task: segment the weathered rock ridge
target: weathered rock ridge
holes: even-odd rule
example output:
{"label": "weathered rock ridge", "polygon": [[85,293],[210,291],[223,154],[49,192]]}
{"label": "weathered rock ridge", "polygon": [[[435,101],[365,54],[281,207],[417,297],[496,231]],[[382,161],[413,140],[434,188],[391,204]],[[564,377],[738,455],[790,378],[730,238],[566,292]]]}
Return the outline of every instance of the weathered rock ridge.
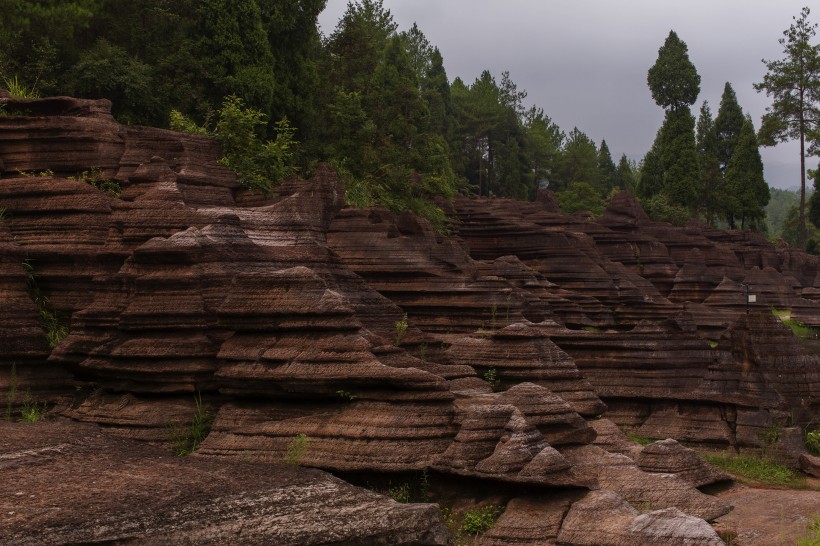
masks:
{"label": "weathered rock ridge", "polygon": [[[294,455],[294,441],[304,439],[296,463],[339,473],[397,474],[428,469],[461,483],[480,484],[501,494],[507,509],[481,543],[552,544],[721,544],[706,521],[726,513],[730,507],[696,488],[725,478],[676,443],[658,443],[643,449],[622,436],[612,421],[645,436],[742,449],[760,449],[762,431],[779,426],[785,439],[820,415],[820,363],[768,309],[786,309],[805,324],[820,325],[818,259],[750,234],[652,223],[628,193],[617,194],[600,220],[562,214],[546,201],[523,203],[502,199],[455,199],[453,235],[443,236],[412,214],[344,207],[344,191],[335,173],[321,165],[308,180],[287,179],[271,197],[250,196],[218,162],[219,148],[207,138],[115,123],[108,102],[60,98],[5,102],[14,116],[0,117],[0,291],[6,312],[0,322],[0,391],[52,402],[60,415],[80,423],[81,436],[99,425],[106,440],[89,440],[86,451],[135,440],[167,444],[169,424],[190,422],[197,394],[216,413],[212,429],[189,464],[169,464],[167,472],[223,472],[240,481],[246,461],[308,483],[305,499],[336,515],[342,497],[355,506],[379,506],[361,522],[362,533],[329,537],[334,515],[322,527],[309,517],[288,536],[278,523],[289,482],[272,478],[221,509],[191,513],[191,518],[215,518],[214,537],[241,531],[226,522],[247,507],[255,516],[244,529],[252,541],[302,541],[315,528],[313,542],[378,543],[395,521],[398,543],[442,544],[440,517],[428,507],[404,508],[315,472],[278,465]],[[138,515],[103,524],[117,531],[104,540],[176,541],[191,519],[172,517],[141,522]],[[90,541],[96,530],[85,526],[69,533],[73,513],[42,519],[62,542]],[[68,335],[51,348],[41,328],[44,309],[66,324]],[[113,196],[89,184],[83,172],[92,170],[122,187]],[[76,449],[47,447],[50,472],[63,472],[62,454]],[[149,447],[117,462],[122,468],[158,457]],[[30,460],[18,439],[5,459]],[[39,541],[31,525],[19,531],[19,543]],[[797,464],[799,449],[778,445],[784,459]],[[744,284],[757,294],[757,303],[747,308]],[[262,486],[278,491],[272,498],[255,497]],[[18,466],[0,466],[5,483]]]}

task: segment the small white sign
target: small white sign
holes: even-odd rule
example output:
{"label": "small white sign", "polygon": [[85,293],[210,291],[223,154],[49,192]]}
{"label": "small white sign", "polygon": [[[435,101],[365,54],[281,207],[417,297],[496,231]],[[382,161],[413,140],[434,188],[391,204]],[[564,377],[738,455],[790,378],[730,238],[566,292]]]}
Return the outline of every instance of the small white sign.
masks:
{"label": "small white sign", "polygon": [[756,303],[756,295],[754,294],[749,294],[748,297],[748,303]]}

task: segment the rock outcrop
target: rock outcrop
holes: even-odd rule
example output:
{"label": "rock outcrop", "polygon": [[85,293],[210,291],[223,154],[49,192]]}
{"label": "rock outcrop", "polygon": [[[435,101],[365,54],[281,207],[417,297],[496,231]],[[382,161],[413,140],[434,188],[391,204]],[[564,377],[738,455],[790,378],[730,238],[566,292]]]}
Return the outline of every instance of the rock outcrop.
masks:
{"label": "rock outcrop", "polygon": [[[21,543],[39,541],[37,523],[67,541],[136,539],[175,544],[197,518],[214,522],[195,536],[208,543],[241,533],[251,542],[446,543],[436,510],[428,505],[397,505],[316,471],[280,465],[284,460],[346,475],[396,476],[429,469],[456,488],[490,484],[505,492],[506,506],[497,525],[480,543],[645,544],[721,544],[706,521],[726,513],[731,507],[695,488],[724,478],[679,445],[660,442],[642,449],[623,435],[615,424],[648,437],[757,450],[772,429],[783,459],[797,465],[796,430],[817,417],[820,401],[819,358],[805,349],[768,307],[787,310],[810,326],[820,323],[817,259],[751,235],[691,225],[681,229],[651,221],[628,194],[615,195],[602,219],[563,215],[547,195],[533,204],[503,199],[455,199],[453,235],[443,235],[409,212],[345,207],[343,185],[330,169],[321,165],[307,180],[288,178],[269,196],[250,195],[218,161],[219,148],[207,138],[151,128],[121,126],[110,117],[109,102],[59,98],[7,102],[18,115],[0,118],[0,282],[6,313],[0,321],[0,388],[54,404],[56,413],[74,420],[81,440],[8,451],[6,473],[42,461],[43,478],[28,477],[32,491],[80,457],[108,459],[117,468],[152,467],[143,477],[133,476],[133,510],[80,523],[77,509],[95,513],[90,491],[79,494],[73,510],[14,528]],[[189,460],[163,459],[154,447],[131,442],[168,443],[169,428],[183,427],[205,407],[215,416],[209,434]],[[164,492],[194,481],[190,494],[209,500],[204,507],[147,499],[145,485],[169,474]],[[63,328],[50,348],[42,329],[44,310]],[[246,482],[250,474],[256,482],[232,498],[217,493],[221,483]],[[745,285],[759,296],[756,304],[746,304]],[[346,505],[357,518],[336,523]],[[253,515],[241,523],[231,521],[243,509]],[[65,492],[82,485],[68,479]]]}

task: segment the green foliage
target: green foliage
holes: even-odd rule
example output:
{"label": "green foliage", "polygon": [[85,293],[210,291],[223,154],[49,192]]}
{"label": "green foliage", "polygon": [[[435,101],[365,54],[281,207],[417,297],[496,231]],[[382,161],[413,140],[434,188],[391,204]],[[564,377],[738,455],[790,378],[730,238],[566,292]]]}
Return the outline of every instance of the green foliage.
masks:
{"label": "green foliage", "polygon": [[124,49],[113,44],[104,38],[99,38],[90,50],[85,51],[69,71],[65,74],[66,90],[70,95],[94,99],[105,98],[112,100],[112,111],[116,118],[124,123],[131,124],[149,123],[156,118],[157,105],[152,87],[150,67],[132,56]]}
{"label": "green foliage", "polygon": [[31,397],[29,393],[23,400],[22,408],[20,410],[20,415],[19,422],[31,424],[42,420],[48,412],[48,405],[45,401],[41,404],[36,403]]}
{"label": "green foliage", "polygon": [[700,78],[695,67],[689,59],[687,46],[677,35],[674,31],[670,31],[663,46],[659,49],[657,62],[649,69],[647,80],[653,98],[658,105],[667,110],[677,110],[695,103],[700,90]]}
{"label": "green foliage", "polygon": [[39,98],[39,94],[34,87],[30,88],[23,83],[19,81],[17,75],[10,77],[4,77],[3,79],[4,85],[10,96],[15,99],[32,99]]}
{"label": "green foliage", "polygon": [[739,456],[720,454],[704,455],[706,461],[736,476],[742,481],[751,481],[797,488],[805,487],[805,479],[790,468],[777,464],[766,459],[755,456]]}
{"label": "green foliage", "polygon": [[502,511],[501,507],[493,505],[489,505],[469,510],[464,513],[460,530],[463,535],[474,536],[478,536],[483,534],[492,528]]}
{"label": "green foliage", "polygon": [[[799,204],[799,193],[797,192],[770,187],[770,200],[764,209],[766,214],[766,219],[770,236],[778,237],[782,237],[785,223],[790,209],[795,208],[795,223],[796,219],[797,208]],[[796,236],[796,223],[795,225],[795,238]],[[820,215],[818,215],[818,221],[820,221]],[[820,199],[818,199],[818,204],[820,204]]]}
{"label": "green foliage", "polygon": [[731,159],[739,142],[741,131],[746,120],[742,110],[737,101],[736,95],[730,83],[726,81],[717,116],[714,122],[714,128],[715,152],[722,172],[726,172]]}
{"label": "green foliage", "polygon": [[583,182],[572,182],[566,191],[556,193],[560,209],[569,214],[578,211],[589,211],[595,216],[600,216],[603,212],[605,207],[605,203],[603,199],[595,189],[589,183]]}
{"label": "green foliage", "polygon": [[796,546],[820,546],[820,515],[813,515],[806,530],[803,535],[797,538]]}
{"label": "green foliage", "polygon": [[783,48],[784,57],[780,60],[764,61],[767,71],[762,82],[753,85],[758,92],[763,91],[772,99],[772,104],[763,117],[759,135],[760,142],[765,146],[796,139],[800,139],[801,169],[801,196],[798,215],[798,246],[806,247],[805,200],[805,154],[804,141],[806,136],[817,135],[820,121],[816,113],[820,105],[820,45],[812,45],[817,25],[809,23],[810,8],[804,6],[799,17],[794,17],[794,22],[779,41]]}
{"label": "green foliage", "polygon": [[408,318],[407,313],[404,313],[403,318],[395,323],[395,330],[396,334],[395,345],[400,346],[403,338],[408,328]]}
{"label": "green foliage", "polygon": [[626,436],[632,441],[642,446],[646,446],[653,443],[655,440],[635,434],[627,433]]}
{"label": "green foliage", "polygon": [[686,224],[690,217],[689,211],[682,207],[674,205],[665,194],[660,193],[647,199],[641,199],[641,204],[645,211],[653,220],[671,223],[672,225],[682,226]]}
{"label": "green foliage", "polygon": [[67,177],[71,180],[77,180],[86,183],[99,190],[104,192],[113,197],[119,197],[122,192],[122,187],[118,181],[105,177],[101,167],[93,167],[89,170],[82,171],[77,177]]}
{"label": "green foliage", "polygon": [[807,449],[812,455],[816,456],[820,456],[820,430],[814,430],[806,433],[805,438],[805,444]]}
{"label": "green foliage", "polygon": [[310,439],[307,435],[300,433],[294,437],[288,445],[285,460],[286,464],[297,465],[301,465],[303,458],[309,447]]}
{"label": "green foliage", "polygon": [[747,119],[743,124],[733,153],[728,163],[725,176],[725,183],[729,197],[728,201],[729,209],[727,213],[730,226],[734,227],[734,218],[740,218],[740,228],[762,226],[765,212],[763,208],[770,200],[769,188],[763,177],[763,165],[751,120]]}
{"label": "green foliage", "polygon": [[493,367],[486,370],[483,375],[483,379],[490,384],[491,388],[496,391],[500,390],[501,386],[501,382],[496,368]]}
{"label": "green foliage", "polygon": [[569,190],[570,186],[575,182],[586,184],[591,188],[601,197],[608,192],[599,191],[602,187],[599,165],[599,153],[595,144],[588,136],[576,127],[567,136],[560,155],[557,159],[554,173],[550,180],[550,187],[557,192],[564,190]]}
{"label": "green foliage", "polygon": [[189,134],[208,136],[211,134],[206,127],[199,125],[191,119],[183,114],[178,110],[172,109],[169,115],[169,128],[172,130]]}
{"label": "green foliage", "polygon": [[336,392],[337,396],[345,402],[349,403],[355,400],[356,399],[356,395],[348,391],[344,390],[337,390]]}
{"label": "green foliage", "polygon": [[277,137],[272,141],[261,142],[259,134],[266,123],[266,115],[256,109],[245,107],[243,100],[236,96],[227,97],[220,111],[214,134],[215,139],[222,145],[223,158],[219,162],[235,172],[240,183],[253,191],[269,195],[281,179],[293,172],[291,163],[297,143],[294,139],[295,130],[285,118],[276,123]]}
{"label": "green foliage", "polygon": [[26,274],[28,293],[33,302],[37,305],[40,317],[40,325],[45,335],[50,347],[53,348],[69,335],[69,327],[67,321],[55,310],[51,307],[48,299],[42,292],[38,281],[38,277],[30,260],[27,259],[21,264]]}
{"label": "green foliage", "polygon": [[820,337],[820,329],[809,326],[798,320],[794,319],[786,319],[782,322],[791,329],[794,335],[802,339],[816,339]]}
{"label": "green foliage", "polygon": [[201,394],[198,392],[194,398],[195,406],[195,411],[192,420],[188,426],[182,426],[176,423],[171,423],[169,426],[170,439],[174,452],[178,456],[186,456],[191,454],[198,449],[200,445],[209,434],[214,419],[214,415],[209,406],[205,405],[202,400]]}

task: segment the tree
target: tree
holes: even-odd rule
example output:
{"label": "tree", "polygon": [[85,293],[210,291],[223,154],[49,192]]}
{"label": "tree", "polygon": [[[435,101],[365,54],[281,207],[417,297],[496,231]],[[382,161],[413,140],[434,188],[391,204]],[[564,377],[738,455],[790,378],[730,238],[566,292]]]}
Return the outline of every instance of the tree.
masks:
{"label": "tree", "polygon": [[599,179],[600,184],[598,188],[599,194],[603,196],[608,194],[616,185],[616,167],[612,159],[610,151],[605,140],[602,141],[598,151],[598,166],[600,178]]}
{"label": "tree", "polygon": [[701,198],[700,203],[708,224],[714,225],[718,212],[726,212],[726,194],[724,190],[723,177],[718,156],[718,145],[715,125],[708,102],[704,101],[701,108],[696,128],[696,137],[700,177],[699,189]]}
{"label": "tree", "polygon": [[657,61],[649,70],[647,80],[653,98],[658,105],[667,110],[676,110],[695,103],[700,90],[700,77],[695,67],[689,59],[687,46],[677,35],[674,31],[670,31],[663,46],[659,49]]}
{"label": "tree", "polygon": [[764,62],[768,71],[761,82],[754,85],[757,91],[763,91],[774,100],[761,121],[760,140],[765,147],[797,138],[800,142],[800,161],[801,169],[800,200],[798,214],[798,245],[805,249],[806,239],[805,206],[806,166],[805,161],[807,136],[816,135],[820,125],[820,46],[810,44],[816,33],[817,24],[808,23],[810,9],[804,6],[799,17],[793,17],[794,23],[783,33],[785,37],[778,40],[784,49],[784,59]]}
{"label": "tree", "polygon": [[600,187],[600,172],[598,168],[598,151],[594,142],[584,133],[575,127],[568,134],[563,148],[557,161],[555,172],[551,181],[550,188],[557,192],[568,189],[572,182],[583,182],[596,189]]}
{"label": "tree", "polygon": [[745,121],[745,117],[741,108],[737,101],[736,95],[730,83],[726,81],[717,116],[714,123],[716,154],[722,171],[724,174],[737,145],[740,133]]}
{"label": "tree", "polygon": [[645,199],[663,193],[673,205],[693,210],[697,205],[699,169],[694,129],[696,124],[688,107],[696,101],[700,88],[700,77],[688,57],[688,48],[674,31],[670,31],[664,45],[660,48],[656,62],[648,71],[647,81],[654,100],[660,106],[666,110],[664,122],[656,137],[652,148],[644,159],[639,186],[639,195]]}
{"label": "tree", "polygon": [[603,212],[605,208],[605,204],[604,200],[593,186],[585,182],[572,182],[566,190],[555,194],[558,200],[559,206],[563,212],[570,214],[579,211],[589,211],[595,216],[600,216]]}
{"label": "tree", "polygon": [[739,217],[741,224],[741,229],[745,229],[748,221],[749,227],[758,231],[763,230],[765,215],[763,208],[768,204],[770,197],[769,189],[764,179],[763,172],[763,166],[753,125],[750,119],[746,119],[741,130],[736,147],[726,171],[726,184],[730,197],[729,201],[730,207],[727,219],[731,227],[734,227],[735,219]]}
{"label": "tree", "polygon": [[635,193],[637,184],[636,179],[637,168],[633,161],[629,160],[626,154],[622,154],[616,169],[614,187],[620,188]]}

